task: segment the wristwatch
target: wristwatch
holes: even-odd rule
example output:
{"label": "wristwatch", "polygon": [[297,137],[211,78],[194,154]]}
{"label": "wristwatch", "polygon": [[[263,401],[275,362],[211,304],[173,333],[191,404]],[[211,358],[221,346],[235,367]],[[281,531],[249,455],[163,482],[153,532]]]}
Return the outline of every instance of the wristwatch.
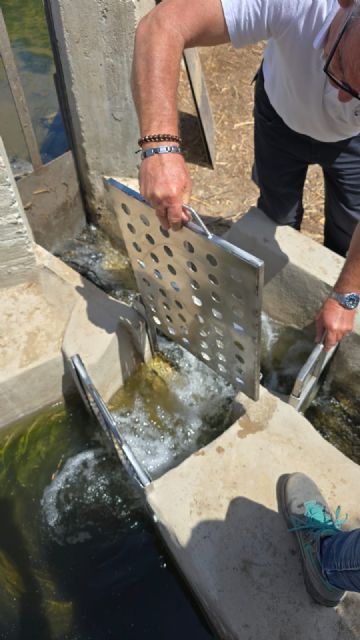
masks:
{"label": "wristwatch", "polygon": [[348,310],[353,310],[357,308],[359,304],[360,298],[359,294],[352,292],[344,294],[339,293],[334,291],[333,290],[328,298],[334,299],[344,308]]}

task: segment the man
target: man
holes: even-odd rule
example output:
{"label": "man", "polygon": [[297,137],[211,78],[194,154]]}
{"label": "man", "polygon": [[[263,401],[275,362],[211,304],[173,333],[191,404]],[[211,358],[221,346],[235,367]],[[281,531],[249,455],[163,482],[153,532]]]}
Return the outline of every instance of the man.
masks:
{"label": "man", "polygon": [[[323,305],[317,317],[317,340],[326,331],[326,348],[330,348],[352,329],[360,288],[360,192],[360,55],[358,44],[360,35],[360,3],[349,0],[233,0],[164,0],[140,22],[136,35],[132,84],[134,98],[140,122],[143,163],[140,170],[140,191],[155,209],[162,225],[176,230],[187,217],[181,206],[191,198],[191,179],[179,150],[176,94],[183,48],[232,42],[237,48],[267,38],[263,67],[257,83],[255,110],[255,159],[260,189],[259,205],[275,222],[300,228],[302,213],[301,194],[307,166],[314,161],[321,164],[325,172],[326,208],[325,243],[344,255],[352,238],[346,262],[332,293]],[[164,138],[172,144],[159,151],[159,144]]]}

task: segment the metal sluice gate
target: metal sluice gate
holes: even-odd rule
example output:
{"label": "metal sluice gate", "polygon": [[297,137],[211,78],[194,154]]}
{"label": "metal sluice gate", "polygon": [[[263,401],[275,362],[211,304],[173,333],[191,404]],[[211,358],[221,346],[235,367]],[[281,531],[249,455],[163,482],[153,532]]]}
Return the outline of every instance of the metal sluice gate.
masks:
{"label": "metal sluice gate", "polygon": [[[134,305],[146,322],[149,339],[153,349],[156,348],[156,334],[157,330],[189,351],[233,385],[236,390],[244,393],[254,400],[258,400],[260,379],[261,318],[264,265],[263,261],[210,233],[196,212],[187,206],[197,223],[190,222],[175,232],[161,228],[155,213],[139,194],[111,178],[106,181],[140,292],[140,301]],[[70,360],[72,373],[81,396],[88,409],[95,417],[115,447],[120,458],[130,475],[144,488],[152,481],[121,436],[117,423],[93,384],[79,355],[74,355]],[[324,352],[324,335],[321,343],[317,345],[300,371],[288,401],[297,411],[301,411],[308,401],[335,349]]]}
{"label": "metal sluice gate", "polygon": [[263,280],[263,261],[208,232],[201,219],[197,218],[198,224],[189,223],[176,232],[162,229],[153,209],[135,192],[113,179],[108,179],[107,184],[129,255],[149,324],[189,351],[232,384],[236,388],[257,401],[259,394],[260,372],[261,318]]}

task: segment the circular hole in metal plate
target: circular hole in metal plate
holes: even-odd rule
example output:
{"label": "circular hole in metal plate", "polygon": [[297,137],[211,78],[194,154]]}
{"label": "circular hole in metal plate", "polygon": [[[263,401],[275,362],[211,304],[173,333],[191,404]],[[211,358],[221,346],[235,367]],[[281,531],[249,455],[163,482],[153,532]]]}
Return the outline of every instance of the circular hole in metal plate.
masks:
{"label": "circular hole in metal plate", "polygon": [[139,266],[143,269],[147,268],[146,267],[145,262],[143,260],[137,259],[137,262]]}
{"label": "circular hole in metal plate", "polygon": [[200,345],[202,349],[207,349],[209,348],[207,342],[203,340],[201,342],[200,340]]}
{"label": "circular hole in metal plate", "polygon": [[172,266],[174,265],[169,264],[168,266],[167,264],[169,272],[173,275],[176,275],[176,269]]}
{"label": "circular hole in metal plate", "polygon": [[170,326],[168,328],[168,333],[169,331],[170,335],[176,335],[176,329],[175,331],[174,327]]}
{"label": "circular hole in metal plate", "polygon": [[151,284],[149,280],[147,278],[143,277],[142,280],[149,288],[151,285]]}
{"label": "circular hole in metal plate", "polygon": [[244,347],[240,342],[236,341],[234,341],[234,343],[235,347],[242,351],[244,351]]}
{"label": "circular hole in metal plate", "polygon": [[227,372],[226,368],[221,364],[219,363],[217,366],[218,371],[223,374],[226,374]]}
{"label": "circular hole in metal plate", "polygon": [[184,248],[190,253],[194,253],[194,248],[192,244],[188,241],[186,239],[183,243]]}
{"label": "circular hole in metal plate", "polygon": [[164,309],[169,310],[170,310],[170,307],[168,303],[167,302],[163,302],[162,305],[164,308]]}
{"label": "circular hole in metal plate", "polygon": [[186,264],[189,269],[194,272],[197,272],[197,266],[191,261],[187,261]]}
{"label": "circular hole in metal plate", "polygon": [[244,384],[244,380],[240,379],[242,378],[236,377],[235,380],[235,382],[241,386],[245,385]]}
{"label": "circular hole in metal plate", "polygon": [[171,282],[170,283],[171,287],[176,291],[179,292],[180,290],[180,288],[178,284],[174,281],[173,281]]}
{"label": "circular hole in metal plate", "polygon": [[222,302],[221,301],[220,297],[216,292],[212,292],[211,295],[212,300],[218,303]]}
{"label": "circular hole in metal plate", "polygon": [[223,315],[219,310],[212,308],[212,315],[217,319],[221,320],[223,319]]}
{"label": "circular hole in metal plate", "polygon": [[156,278],[161,280],[162,279],[162,275],[161,273],[158,269],[154,269],[154,275]]}
{"label": "circular hole in metal plate", "polygon": [[206,352],[201,352],[201,354],[202,358],[206,361],[210,361],[211,358],[210,357]]}
{"label": "circular hole in metal plate", "polygon": [[134,234],[136,233],[136,230],[134,226],[130,223],[128,223],[127,226],[130,232]]}
{"label": "circular hole in metal plate", "polygon": [[196,296],[193,295],[192,298],[193,301],[196,306],[201,307],[202,305],[203,304],[201,299]]}
{"label": "circular hole in metal plate", "polygon": [[133,244],[133,246],[137,252],[141,252],[142,250],[138,243],[136,242],[131,243]]}
{"label": "circular hole in metal plate", "polygon": [[226,362],[226,358],[223,353],[218,353],[216,357],[218,357],[216,358],[222,362]]}
{"label": "circular hole in metal plate", "polygon": [[123,204],[122,202],[121,207],[125,213],[125,214],[130,215],[131,215],[131,213],[129,208],[124,202]]}
{"label": "circular hole in metal plate", "polygon": [[233,299],[237,301],[242,301],[243,299],[243,295],[242,297],[241,293],[237,292],[234,292],[231,294]]}
{"label": "circular hole in metal plate", "polygon": [[205,319],[199,314],[195,314],[195,318],[200,324],[204,324],[205,323]]}
{"label": "circular hole in metal plate", "polygon": [[216,339],[216,344],[218,348],[223,350],[224,348],[224,344],[222,340],[218,339]]}
{"label": "circular hole in metal plate", "polygon": [[170,323],[172,324],[173,322],[172,318],[168,315],[166,315],[166,320]]}
{"label": "circular hole in metal plate", "polygon": [[146,215],[144,214],[140,214],[140,218],[144,225],[148,227],[150,226],[150,222]]}
{"label": "circular hole in metal plate", "polygon": [[158,325],[161,325],[161,321],[155,314],[153,317],[154,322]]}
{"label": "circular hole in metal plate", "polygon": [[183,309],[183,306],[181,302],[177,300],[175,300],[175,301],[176,306],[180,309]]}
{"label": "circular hole in metal plate", "polygon": [[183,314],[179,313],[178,316],[179,317],[181,321],[186,323],[186,319]]}
{"label": "circular hole in metal plate", "polygon": [[244,333],[244,328],[239,324],[235,322],[232,325],[234,330],[240,333]]}
{"label": "circular hole in metal plate", "polygon": [[208,278],[211,284],[218,285],[219,283],[219,282],[215,275],[210,273],[209,275],[208,273]]}
{"label": "circular hole in metal plate", "polygon": [[198,290],[200,287],[199,283],[195,280],[192,280],[191,283],[191,287],[196,290]]}
{"label": "circular hole in metal plate", "polygon": [[160,286],[159,291],[160,293],[163,297],[167,297],[167,295],[166,291],[162,288]]}
{"label": "circular hole in metal plate", "polygon": [[184,344],[189,345],[189,340],[187,338],[183,337],[182,336],[181,340]]}
{"label": "circular hole in metal plate", "polygon": [[146,234],[145,236],[148,242],[152,245],[156,244],[154,239],[150,234]]}
{"label": "circular hole in metal plate", "polygon": [[147,296],[151,301],[155,301],[154,295],[152,293],[148,293]]}
{"label": "circular hole in metal plate", "polygon": [[168,230],[163,228],[163,227],[160,226],[160,231],[162,235],[166,238],[169,238],[170,235]]}
{"label": "circular hole in metal plate", "polygon": [[218,263],[215,257],[211,254],[207,254],[206,256],[207,260],[211,266],[212,266],[216,267]]}
{"label": "circular hole in metal plate", "polygon": [[169,246],[165,245],[164,246],[164,252],[170,257],[174,256],[173,255],[173,252]]}
{"label": "circular hole in metal plate", "polygon": [[236,360],[242,364],[244,364],[244,360],[242,356],[236,353],[235,356]]}
{"label": "circular hole in metal plate", "polygon": [[183,334],[187,335],[189,333],[188,328],[186,325],[181,325],[180,328],[180,332]]}
{"label": "circular hole in metal plate", "polygon": [[206,338],[208,337],[208,331],[204,330],[206,329],[201,329],[199,332],[200,336]]}
{"label": "circular hole in metal plate", "polygon": [[150,254],[150,255],[152,259],[155,263],[159,263],[159,259],[157,255],[153,253]]}
{"label": "circular hole in metal plate", "polygon": [[237,368],[236,371],[237,375],[241,375],[239,376],[243,375],[243,369],[239,368]]}

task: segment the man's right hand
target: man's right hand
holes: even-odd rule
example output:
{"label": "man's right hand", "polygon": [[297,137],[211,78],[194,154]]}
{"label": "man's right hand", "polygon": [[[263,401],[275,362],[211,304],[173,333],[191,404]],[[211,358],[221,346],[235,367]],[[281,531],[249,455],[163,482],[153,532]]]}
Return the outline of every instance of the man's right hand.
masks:
{"label": "man's right hand", "polygon": [[155,209],[161,225],[165,229],[177,230],[181,228],[182,224],[189,221],[190,215],[182,209],[182,204],[188,204],[191,194],[192,184],[190,176],[183,157],[179,154],[166,153],[152,156],[144,159],[141,165],[139,177],[140,187],[140,193],[151,206]]}

